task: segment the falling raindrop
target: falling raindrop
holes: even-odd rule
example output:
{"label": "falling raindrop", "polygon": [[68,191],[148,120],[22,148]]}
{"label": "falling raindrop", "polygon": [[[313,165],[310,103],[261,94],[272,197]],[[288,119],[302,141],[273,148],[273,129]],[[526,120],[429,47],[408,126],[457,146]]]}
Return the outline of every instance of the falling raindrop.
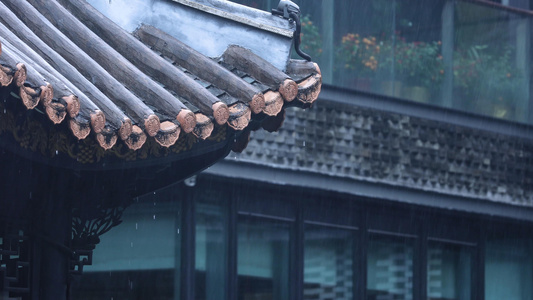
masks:
{"label": "falling raindrop", "polygon": [[135,224],[135,229],[138,230],[138,223]]}
{"label": "falling raindrop", "polygon": [[55,154],[58,155],[58,150],[57,151],[56,149]]}
{"label": "falling raindrop", "polygon": [[132,249],[133,247],[133,242],[130,243],[131,247]]}
{"label": "falling raindrop", "polygon": [[154,213],[153,217],[154,221],[156,219],[156,215]]}
{"label": "falling raindrop", "polygon": [[177,232],[178,236],[180,233],[180,229],[178,227]]}

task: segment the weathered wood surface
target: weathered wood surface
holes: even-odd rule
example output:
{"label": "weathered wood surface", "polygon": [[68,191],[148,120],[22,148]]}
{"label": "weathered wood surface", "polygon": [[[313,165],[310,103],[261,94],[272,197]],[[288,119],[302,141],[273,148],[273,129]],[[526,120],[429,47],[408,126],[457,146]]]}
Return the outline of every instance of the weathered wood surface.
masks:
{"label": "weathered wood surface", "polygon": [[304,60],[291,59],[288,63],[286,73],[297,82],[301,81],[316,73],[321,74],[320,70],[317,64],[315,63]]}
{"label": "weathered wood surface", "polygon": [[90,133],[90,122],[80,116],[78,116],[75,118],[70,119],[69,123],[69,127],[71,131],[74,135],[76,137],[80,140],[85,139]]}
{"label": "weathered wood surface", "polygon": [[[191,132],[195,125],[190,122],[194,121],[194,116],[182,102],[140,70],[113,48],[110,46],[72,15],[56,1],[52,1],[32,0],[31,3],[54,25],[64,34],[77,44],[92,58],[105,68],[105,70],[150,105],[162,109],[159,113],[164,115],[176,117],[177,116],[185,132]],[[140,106],[138,113],[142,113],[142,110],[149,108],[141,102],[131,98],[130,103],[125,103],[123,109],[132,109]],[[117,37],[121,32],[117,32]]]}
{"label": "weathered wood surface", "polygon": [[321,90],[322,80],[321,71],[319,67],[316,63],[302,60],[297,60],[291,59],[288,64],[287,69],[287,74],[298,81],[298,93],[297,97],[300,102],[307,105],[311,105],[316,101]]}
{"label": "weathered wood surface", "polygon": [[[60,80],[41,66],[9,43],[8,41],[4,40],[5,46],[5,53],[12,53],[15,59],[25,64],[28,73],[26,80],[29,84],[24,84],[20,91],[20,95],[23,101],[29,101],[29,99],[23,100],[32,93],[35,87],[39,87],[41,91],[39,98],[40,102],[46,107],[53,101],[62,100],[66,105],[66,109],[69,117],[73,118],[77,117],[80,112],[80,99]],[[86,107],[85,112],[81,114],[86,120],[90,120],[90,113]]]}
{"label": "weathered wood surface", "polygon": [[158,144],[164,147],[169,147],[175,144],[175,143],[178,139],[180,134],[180,127],[175,124],[172,122],[166,121],[161,124],[161,129],[159,134],[155,136],[155,139]]}
{"label": "weathered wood surface", "polygon": [[279,92],[269,91],[264,94],[265,100],[265,105],[264,113],[269,116],[274,116],[278,114],[282,109],[284,104],[283,98]]}
{"label": "weathered wood surface", "polygon": [[[284,71],[290,54],[295,24],[273,15],[269,12],[251,8],[224,0],[186,1],[179,1],[181,4],[167,0],[86,0],[92,5],[127,31],[132,32],[142,23],[149,24],[169,33],[208,57],[219,57],[229,45],[236,44],[249,48],[266,59],[278,68]],[[196,8],[203,6],[209,6],[221,13],[212,14],[200,9],[192,9],[183,4],[189,2]],[[268,30],[272,27],[276,27],[287,33],[281,35]]]}
{"label": "weathered wood surface", "polygon": [[257,113],[261,112],[265,106],[262,92],[228,70],[222,67],[216,62],[200,53],[172,36],[150,25],[142,24],[133,34],[138,38],[153,49],[159,52],[202,79],[215,84],[219,88],[225,90],[227,93],[250,106],[252,112]]}
{"label": "weathered wood surface", "polygon": [[129,135],[127,139],[123,140],[128,147],[129,148],[133,150],[137,150],[141,148],[144,144],[146,141],[146,135],[141,128],[135,125],[132,128],[132,134]]}
{"label": "weathered wood surface", "polygon": [[203,140],[204,140],[210,136],[214,128],[214,125],[210,118],[209,118],[203,114],[198,113],[196,114],[197,124],[193,132],[197,137]]}
{"label": "weathered wood surface", "polygon": [[[54,69],[50,66],[39,56],[19,39],[15,36],[0,22],[0,34],[4,37],[6,37],[15,42],[17,46],[12,45],[11,43],[4,39],[3,41],[7,49],[14,52],[27,66],[30,66],[43,76],[52,85],[54,97],[64,99],[67,104],[67,110],[71,118],[77,117],[79,113],[85,120],[90,120],[90,114],[99,108],[71,83]],[[36,62],[25,53],[29,53],[40,61]],[[47,97],[44,97],[42,101],[44,105],[48,104],[46,101]],[[23,53],[20,49],[27,52]],[[25,48],[20,48],[22,46]]]}
{"label": "weathered wood surface", "polygon": [[12,67],[1,65],[0,66],[0,85],[3,86],[7,86],[11,84],[13,79],[13,74],[14,76],[15,71]]}
{"label": "weathered wood surface", "polygon": [[[184,98],[197,107],[205,114],[213,116],[218,124],[225,124],[229,115],[227,106],[220,104],[213,106],[221,101],[183,72],[158,55],[134,37],[107,18],[85,1],[70,0],[61,2],[88,27],[107,43],[130,61],[143,72],[151,76],[163,84],[168,88]],[[44,0],[31,0],[32,3],[41,3],[40,7],[50,7],[54,6],[55,0],[47,1],[45,6]],[[69,32],[75,33],[77,30],[69,30]],[[185,132],[192,131],[192,129]]]}
{"label": "weathered wood surface", "polygon": [[[87,78],[90,78],[97,88],[113,100],[113,102],[103,103],[104,99],[97,104],[100,106],[107,106],[109,111],[105,111],[107,120],[121,125],[113,129],[117,130],[122,126],[122,122],[126,117],[122,111],[126,111],[136,123],[142,124],[153,112],[139,99],[119,82],[64,35],[60,32],[49,22],[33,7],[25,1],[7,0],[4,1],[19,18],[43,41],[64,58]],[[68,68],[59,62],[54,62],[54,67],[62,73]],[[116,104],[121,105],[120,109]]]}
{"label": "weathered wood surface", "polygon": [[248,125],[251,119],[251,111],[248,106],[240,102],[230,107],[230,116],[228,120],[228,125],[232,128],[236,130],[244,130]]}
{"label": "weathered wood surface", "polygon": [[[52,81],[45,79],[48,74],[42,74],[36,70],[33,66],[22,59],[19,54],[19,51],[15,49],[10,49],[9,45],[5,45],[3,53],[0,56],[0,63],[4,63],[11,66],[16,65],[18,70],[15,74],[15,82],[20,91],[19,93],[25,106],[29,109],[33,109],[40,102],[45,106],[49,105],[53,98],[55,92],[63,93],[66,97],[74,95],[63,85],[57,83],[57,88],[53,87]],[[70,117],[75,117],[79,111],[74,110],[72,106],[69,112]],[[65,89],[69,93],[65,94]]]}
{"label": "weathered wood surface", "polygon": [[67,114],[66,105],[66,104],[59,102],[51,102],[50,104],[45,107],[46,114],[47,114],[49,118],[54,124],[58,124],[62,122],[65,118]]}
{"label": "weathered wood surface", "polygon": [[321,74],[317,73],[298,83],[298,92],[297,99],[301,102],[305,104],[311,105],[317,100],[321,91],[322,79]]}
{"label": "weathered wood surface", "polygon": [[234,45],[229,47],[222,56],[223,61],[250,75],[262,83],[268,86],[275,91],[279,91],[280,93],[286,101],[293,101],[297,94],[297,85],[289,76],[278,69],[267,61],[245,48]]}
{"label": "weathered wood surface", "polygon": [[115,131],[108,128],[106,128],[97,134],[96,138],[99,144],[104,150],[108,150],[110,149],[116,144],[117,140],[117,135]]}
{"label": "weathered wood surface", "polygon": [[[122,120],[126,117],[109,99],[62,57],[38,37],[23,23],[0,1],[0,21],[6,26],[0,26],[0,34],[14,46],[48,71],[53,74],[59,79],[66,78],[65,83],[69,88],[73,90],[80,99],[80,108],[82,112],[87,107],[89,115],[93,115],[96,111],[102,111],[111,118],[106,122],[112,127],[118,129],[122,124]],[[97,133],[103,130],[103,126],[96,126],[92,125],[93,130]],[[87,96],[85,99],[80,96],[83,94]],[[81,92],[78,94],[76,88]],[[72,85],[67,85],[68,81]]]}

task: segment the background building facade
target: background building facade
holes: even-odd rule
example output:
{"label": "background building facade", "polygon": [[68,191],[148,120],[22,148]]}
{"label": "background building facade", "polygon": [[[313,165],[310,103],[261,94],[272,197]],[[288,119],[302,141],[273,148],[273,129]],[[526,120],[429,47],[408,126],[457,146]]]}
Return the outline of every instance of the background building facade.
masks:
{"label": "background building facade", "polygon": [[[242,153],[232,153],[223,161],[187,181],[141,197],[125,211],[123,223],[104,235],[95,251],[93,264],[74,284],[73,299],[492,299],[533,299],[533,207],[531,83],[531,4],[527,1],[325,1],[300,2],[305,19],[302,40],[305,49],[321,67],[324,82],[320,99],[310,111],[287,110],[283,127],[277,133],[253,132],[251,141]],[[277,1],[237,1],[266,11],[277,6]]]}

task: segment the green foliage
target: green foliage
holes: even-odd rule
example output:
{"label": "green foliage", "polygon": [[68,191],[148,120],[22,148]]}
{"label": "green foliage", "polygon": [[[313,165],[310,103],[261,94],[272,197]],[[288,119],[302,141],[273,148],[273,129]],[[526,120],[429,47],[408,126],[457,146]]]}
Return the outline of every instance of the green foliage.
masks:
{"label": "green foliage", "polygon": [[343,36],[337,57],[339,58],[345,69],[353,70],[360,76],[374,74],[378,67],[378,62],[377,58],[381,51],[381,47],[377,42],[377,40],[375,36],[361,37],[359,34],[349,33]]}
{"label": "green foliage", "polygon": [[301,41],[301,50],[308,54],[315,60],[322,54],[322,41],[320,33],[318,27],[314,25],[309,14],[301,18],[301,31],[300,35]]}
{"label": "green foliage", "polygon": [[483,45],[471,46],[467,51],[456,51],[454,58],[454,84],[459,87],[463,88],[466,94],[473,98],[479,98],[484,101],[488,101],[491,103],[512,103],[516,101],[518,97],[518,92],[524,76],[512,61],[512,55],[513,51],[509,47],[499,53],[489,53],[490,47]]}

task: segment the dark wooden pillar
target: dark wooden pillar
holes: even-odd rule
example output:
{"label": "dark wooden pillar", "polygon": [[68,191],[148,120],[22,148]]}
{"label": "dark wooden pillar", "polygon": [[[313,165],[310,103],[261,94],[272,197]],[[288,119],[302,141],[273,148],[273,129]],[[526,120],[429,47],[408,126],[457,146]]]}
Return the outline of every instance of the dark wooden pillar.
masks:
{"label": "dark wooden pillar", "polygon": [[[31,237],[34,241],[32,269],[32,299],[47,300],[60,300],[67,299],[69,274],[70,244],[72,227],[70,198],[72,194],[71,189],[73,185],[69,180],[68,176],[63,176],[57,172],[45,167],[35,167],[34,171],[41,179],[40,183],[36,177],[35,195],[32,199],[31,228]],[[42,178],[55,178],[54,186],[49,186],[49,182],[43,182]]]}

